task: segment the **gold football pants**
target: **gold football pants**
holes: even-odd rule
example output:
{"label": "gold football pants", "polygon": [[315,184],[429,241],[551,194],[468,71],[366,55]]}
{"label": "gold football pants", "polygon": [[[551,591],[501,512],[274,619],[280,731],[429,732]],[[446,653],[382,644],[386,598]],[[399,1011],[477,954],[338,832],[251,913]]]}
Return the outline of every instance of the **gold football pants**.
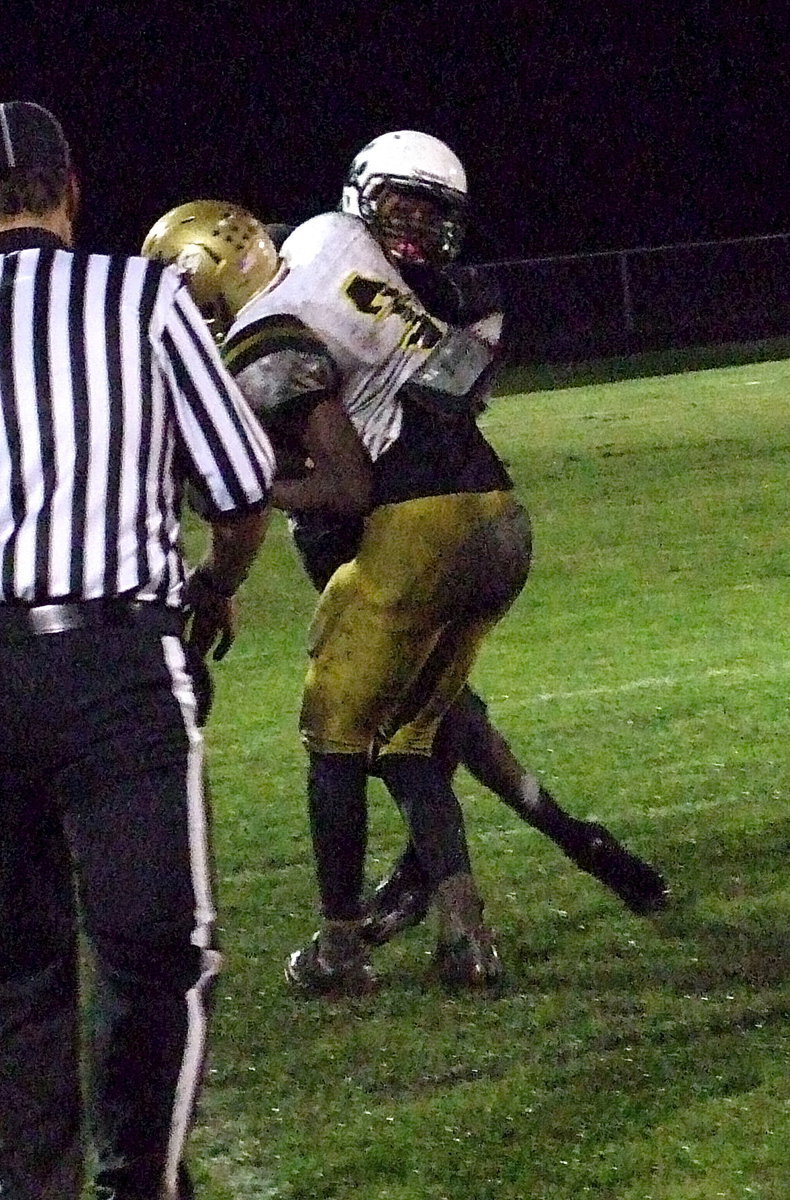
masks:
{"label": "gold football pants", "polygon": [[531,544],[528,517],[508,491],[427,497],[379,507],[368,517],[357,556],[334,572],[319,601],[310,632],[310,658],[299,725],[308,750],[326,754],[366,753],[385,731],[381,753],[430,754],[438,723],[466,681],[484,635],[508,609],[524,585],[529,568]]}

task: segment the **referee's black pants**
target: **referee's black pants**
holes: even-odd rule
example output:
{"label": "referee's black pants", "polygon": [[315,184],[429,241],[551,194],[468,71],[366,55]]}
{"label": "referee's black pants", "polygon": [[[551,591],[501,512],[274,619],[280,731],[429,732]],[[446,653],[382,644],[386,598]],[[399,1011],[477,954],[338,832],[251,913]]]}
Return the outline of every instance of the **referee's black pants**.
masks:
{"label": "referee's black pants", "polygon": [[[200,1083],[205,1049],[207,992],[220,960],[212,945],[213,913],[200,732],[195,723],[194,697],[178,631],[165,611],[148,606],[126,622],[29,637],[4,637],[4,612],[0,606],[0,1195],[3,1200],[77,1200],[84,1177],[85,1144],[80,1059],[90,1064],[85,1084],[100,1180],[139,1200],[190,1196],[182,1155]],[[91,978],[90,1052],[81,1056],[77,982]],[[92,955],[78,957],[78,915]]]}

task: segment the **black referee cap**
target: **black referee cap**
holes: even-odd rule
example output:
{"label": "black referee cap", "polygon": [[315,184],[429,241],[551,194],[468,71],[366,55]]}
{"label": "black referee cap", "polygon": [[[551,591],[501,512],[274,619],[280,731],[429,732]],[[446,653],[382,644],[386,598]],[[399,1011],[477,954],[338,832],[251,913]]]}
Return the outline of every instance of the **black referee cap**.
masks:
{"label": "black referee cap", "polygon": [[0,104],[0,180],[6,179],[14,169],[55,168],[69,168],[71,164],[70,150],[60,123],[49,110],[35,103],[27,101],[8,101]]}

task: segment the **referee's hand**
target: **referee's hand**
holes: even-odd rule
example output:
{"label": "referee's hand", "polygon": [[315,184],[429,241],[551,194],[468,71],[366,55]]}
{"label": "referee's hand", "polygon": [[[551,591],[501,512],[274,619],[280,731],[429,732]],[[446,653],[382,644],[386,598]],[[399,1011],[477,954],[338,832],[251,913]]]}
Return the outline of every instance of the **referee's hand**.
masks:
{"label": "referee's hand", "polygon": [[234,599],[219,592],[214,585],[209,570],[204,567],[197,567],[187,579],[184,592],[184,607],[190,620],[187,645],[203,659],[213,647],[212,657],[216,661],[221,660],[227,653],[234,641],[236,628],[236,609]]}

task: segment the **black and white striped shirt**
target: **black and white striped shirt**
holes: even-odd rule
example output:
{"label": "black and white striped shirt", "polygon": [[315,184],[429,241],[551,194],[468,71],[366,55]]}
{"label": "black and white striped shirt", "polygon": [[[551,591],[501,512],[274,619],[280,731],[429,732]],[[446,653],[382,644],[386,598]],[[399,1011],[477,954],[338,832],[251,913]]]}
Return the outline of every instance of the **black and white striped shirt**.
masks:
{"label": "black and white striped shirt", "polygon": [[197,485],[214,517],[264,506],[275,467],[271,446],[224,367],[195,305],[173,269],[140,257],[110,256],[66,250],[55,236],[37,228],[0,232],[0,603],[35,603],[126,596],[178,604],[184,572],[179,545],[181,496],[186,479]]}

